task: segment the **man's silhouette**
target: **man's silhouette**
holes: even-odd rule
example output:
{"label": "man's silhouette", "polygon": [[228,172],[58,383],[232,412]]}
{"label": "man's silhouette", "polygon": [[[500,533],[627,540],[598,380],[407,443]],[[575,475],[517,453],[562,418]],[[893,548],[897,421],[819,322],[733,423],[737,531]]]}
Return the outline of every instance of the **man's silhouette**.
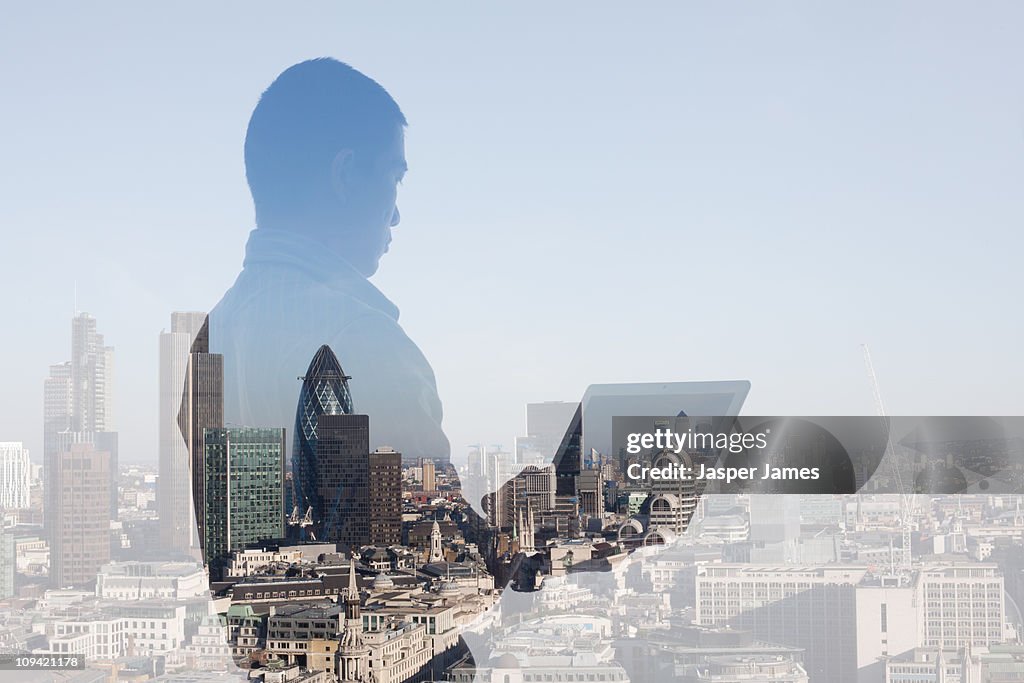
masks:
{"label": "man's silhouette", "polygon": [[226,423],[293,428],[300,377],[321,344],[330,344],[351,380],[355,412],[370,415],[371,446],[388,445],[411,457],[449,458],[449,444],[441,429],[442,412],[433,372],[423,354],[398,323],[398,309],[370,282],[401,218],[396,203],[397,187],[406,172],[403,112],[383,87],[355,69],[333,59],[317,59],[290,66],[264,92],[251,117],[245,141],[246,174],[255,205],[256,228],[248,239],[242,272],[210,315],[210,351],[224,354]]}

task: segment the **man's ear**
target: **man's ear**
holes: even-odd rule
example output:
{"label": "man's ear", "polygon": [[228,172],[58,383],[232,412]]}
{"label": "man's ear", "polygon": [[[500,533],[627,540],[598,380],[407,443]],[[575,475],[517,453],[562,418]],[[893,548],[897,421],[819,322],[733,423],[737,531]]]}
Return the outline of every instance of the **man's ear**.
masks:
{"label": "man's ear", "polygon": [[336,196],[343,201],[347,201],[352,190],[354,175],[354,153],[352,149],[344,148],[337,152],[331,162],[330,169],[330,177],[331,187]]}

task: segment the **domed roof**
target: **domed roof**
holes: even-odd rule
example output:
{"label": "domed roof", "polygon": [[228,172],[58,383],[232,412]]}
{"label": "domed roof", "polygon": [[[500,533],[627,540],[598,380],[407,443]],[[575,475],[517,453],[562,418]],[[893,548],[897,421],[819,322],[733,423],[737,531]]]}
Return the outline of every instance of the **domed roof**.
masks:
{"label": "domed roof", "polygon": [[652,458],[652,465],[659,468],[667,466],[671,464],[680,464],[687,468],[693,468],[693,462],[691,456],[685,451],[676,453],[671,450],[664,450],[654,454]]}
{"label": "domed roof", "polygon": [[619,528],[618,534],[620,538],[626,536],[640,534],[644,533],[644,528],[642,522],[634,517],[631,517],[622,524]]}
{"label": "domed roof", "polygon": [[440,595],[443,597],[453,597],[458,596],[461,592],[458,584],[453,581],[449,581],[442,584],[440,591]]}
{"label": "domed roof", "polygon": [[385,573],[380,573],[375,578],[372,585],[373,590],[386,590],[394,587],[394,582],[392,578]]}

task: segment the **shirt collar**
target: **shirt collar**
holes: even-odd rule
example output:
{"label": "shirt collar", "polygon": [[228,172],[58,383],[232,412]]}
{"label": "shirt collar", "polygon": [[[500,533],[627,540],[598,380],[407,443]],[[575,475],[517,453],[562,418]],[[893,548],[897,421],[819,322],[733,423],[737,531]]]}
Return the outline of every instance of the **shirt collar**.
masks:
{"label": "shirt collar", "polygon": [[313,280],[338,289],[342,289],[359,300],[397,320],[399,315],[399,309],[345,259],[319,242],[293,232],[281,230],[261,229],[251,231],[247,243],[243,268],[261,265],[271,265],[301,271]]}

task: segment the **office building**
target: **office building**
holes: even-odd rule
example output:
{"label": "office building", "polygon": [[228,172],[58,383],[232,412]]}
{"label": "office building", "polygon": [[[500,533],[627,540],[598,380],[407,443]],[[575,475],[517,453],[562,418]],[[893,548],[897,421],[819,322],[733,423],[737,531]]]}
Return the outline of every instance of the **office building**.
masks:
{"label": "office building", "polygon": [[17,564],[17,548],[13,529],[3,528],[0,531],[0,600],[5,600],[15,595],[15,586],[14,582]]}
{"label": "office building", "polygon": [[[113,392],[114,382],[114,349],[104,344],[104,337],[98,333],[96,320],[86,313],[79,313],[72,320],[71,361],[50,366],[48,378],[44,382],[43,416],[44,428],[44,522],[51,544],[58,542],[60,522],[56,516],[60,493],[55,479],[61,456],[68,443],[92,443],[108,456],[107,469],[109,476],[107,507],[108,521],[117,517],[117,483],[118,467],[117,438],[114,428]],[[69,437],[68,432],[79,435]]]}
{"label": "office building", "polygon": [[[641,511],[648,516],[649,529],[667,529],[677,534],[684,533],[696,509],[697,497],[694,480],[689,477],[674,478],[651,480],[649,487],[649,496],[641,507]],[[690,471],[693,467],[693,462],[685,452],[676,453],[667,450],[656,453],[652,458],[652,467],[658,469],[671,467],[678,471],[682,468]]]}
{"label": "office building", "polygon": [[61,449],[55,463],[56,470],[52,473],[56,504],[53,514],[54,523],[50,555],[50,574],[54,585],[61,587],[93,585],[100,570],[110,559],[110,522],[109,505],[111,480],[110,471],[111,457],[109,452],[98,450],[95,444],[84,441],[70,444]]}
{"label": "office building", "polygon": [[50,475],[56,471],[56,460],[59,453],[58,435],[71,429],[72,409],[72,371],[70,361],[49,366],[49,376],[44,381],[43,423],[44,427],[43,439],[44,525],[48,534],[55,526],[52,516],[56,508],[56,489]]}
{"label": "office building", "polygon": [[995,564],[965,562],[953,564],[927,564],[897,575],[879,574],[854,565],[823,565],[814,567],[723,564],[698,567],[696,619],[701,626],[724,626],[751,630],[758,638],[806,649],[806,668],[812,680],[847,681],[881,680],[885,659],[919,648],[957,649],[998,644],[1006,639],[1003,577]]}
{"label": "office building", "polygon": [[[204,497],[207,484],[206,461],[204,438],[206,431],[222,428],[224,424],[224,382],[223,355],[210,353],[208,320],[204,318],[202,324],[195,333],[189,355],[178,413],[178,425],[188,450],[193,504],[196,526],[196,535],[193,540],[201,547],[206,537],[205,528],[205,515],[207,508]],[[172,325],[177,323],[182,331],[192,335],[197,321],[197,314],[185,314],[176,320],[172,316]]]}
{"label": "office building", "polygon": [[242,427],[207,429],[204,434],[206,482],[205,499],[204,558],[207,563],[226,558],[231,552],[259,542],[282,538],[284,534],[284,510],[285,430],[281,428],[262,428]]}
{"label": "office building", "polygon": [[758,639],[805,649],[805,668],[811,680],[829,681],[835,683],[853,683],[857,682],[856,611],[856,586],[867,574],[867,568],[851,566],[789,567],[734,564],[707,564],[697,568],[696,589],[696,623],[701,626],[750,630]]}
{"label": "office building", "polygon": [[[190,461],[191,434],[187,440],[179,421],[188,372],[192,346],[205,322],[205,314],[197,312],[174,312],[171,317],[171,329],[159,334],[159,473],[157,497],[160,524],[161,544],[173,555],[187,555],[193,546],[198,547],[197,538],[193,538],[195,524]],[[181,414],[187,418],[184,432],[191,432],[191,409]]]}
{"label": "office building", "polygon": [[70,361],[50,365],[48,377],[44,381],[44,444],[47,440],[45,436],[52,435],[71,429],[72,399],[72,370]]}
{"label": "office building", "polygon": [[567,429],[562,438],[555,454],[554,460],[556,479],[556,497],[561,496],[575,497],[577,492],[577,478],[580,474],[582,462],[582,431],[583,425],[581,407],[578,403]]}
{"label": "office building", "polygon": [[85,312],[75,316],[72,321],[71,391],[72,405],[71,430],[86,432],[113,431],[113,348],[105,346],[103,336],[97,332],[97,321]]}
{"label": "office building", "polygon": [[337,543],[346,550],[368,544],[370,535],[369,484],[369,417],[365,415],[323,414],[319,416],[317,428],[318,435],[313,453],[316,460],[313,517],[317,540]]}
{"label": "office building", "polygon": [[368,455],[369,484],[368,488],[369,498],[369,544],[383,546],[396,545],[401,543],[402,529],[402,469],[401,454],[388,447],[381,447]]}
{"label": "office building", "polygon": [[552,462],[562,441],[572,424],[580,405],[576,402],[549,401],[540,403],[530,403],[526,405],[526,426],[530,449],[538,452],[546,463]]}
{"label": "office building", "polygon": [[[296,508],[299,513],[312,509],[318,527],[323,524],[325,507],[329,508],[328,514],[333,514],[334,490],[338,483],[336,471],[324,472],[318,462],[319,422],[323,415],[347,415],[353,412],[352,400],[347,381],[351,378],[345,375],[337,358],[329,346],[323,345],[315,353],[302,380],[297,407],[291,463],[292,484],[286,493],[289,498],[289,506]],[[336,477],[328,484],[323,481],[324,475]],[[364,453],[369,453],[368,436]]]}
{"label": "office building", "polygon": [[579,475],[579,485],[580,513],[586,516],[600,518],[604,512],[604,482],[602,471],[597,468],[583,470]]}
{"label": "office building", "polygon": [[751,494],[749,506],[751,553],[751,560],[757,563],[770,564],[797,562],[799,557],[798,547],[801,523],[800,497],[793,495]]}
{"label": "office building", "polygon": [[30,491],[31,469],[28,450],[24,448],[22,442],[0,442],[0,509],[9,509],[28,508],[30,504]]}
{"label": "office building", "polygon": [[431,460],[421,459],[421,472],[422,490],[425,492],[432,492],[436,491],[436,474],[435,463]]}
{"label": "office building", "polygon": [[927,648],[960,648],[966,645],[987,645],[1004,642],[1006,636],[1005,631],[1004,578],[995,564],[972,564],[940,566],[923,566],[918,575],[919,595],[923,597],[923,631],[920,645]]}

